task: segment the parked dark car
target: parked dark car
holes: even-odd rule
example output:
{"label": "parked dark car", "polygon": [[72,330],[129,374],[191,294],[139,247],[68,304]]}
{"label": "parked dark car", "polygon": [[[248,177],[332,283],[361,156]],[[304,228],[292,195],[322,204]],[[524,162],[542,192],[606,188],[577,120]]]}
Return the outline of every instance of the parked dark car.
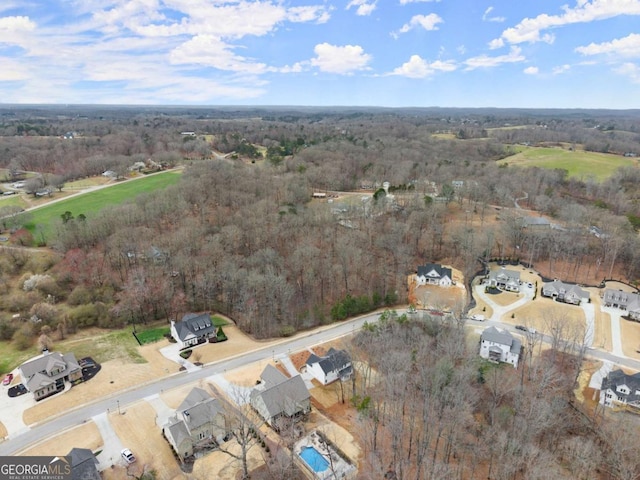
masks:
{"label": "parked dark car", "polygon": [[526,326],[521,325],[517,325],[516,324],[515,329],[523,331],[527,331],[528,330]]}

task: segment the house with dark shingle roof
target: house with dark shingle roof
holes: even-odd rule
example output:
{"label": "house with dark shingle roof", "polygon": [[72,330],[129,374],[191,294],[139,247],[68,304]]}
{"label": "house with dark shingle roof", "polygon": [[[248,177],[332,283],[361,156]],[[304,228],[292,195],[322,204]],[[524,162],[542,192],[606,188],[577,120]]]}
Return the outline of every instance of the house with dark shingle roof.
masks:
{"label": "house with dark shingle roof", "polygon": [[423,285],[450,286],[453,284],[452,269],[436,264],[425,264],[427,265],[417,267],[417,285]]}
{"label": "house with dark shingle roof", "polygon": [[542,295],[546,297],[553,298],[558,301],[570,304],[578,305],[584,302],[588,302],[590,296],[588,292],[576,285],[566,284],[559,280],[553,280],[555,281],[545,283],[542,288]]}
{"label": "house with dark shingle roof", "polygon": [[277,421],[282,417],[291,418],[311,412],[310,394],[300,374],[289,378],[272,365],[267,365],[261,375],[260,383],[250,393],[250,404],[267,423],[277,430],[278,428]]}
{"label": "house with dark shingle roof", "polygon": [[307,372],[311,373],[321,384],[326,385],[331,383],[339,379],[344,380],[350,378],[353,373],[353,368],[351,359],[347,352],[343,350],[337,350],[331,347],[326,355],[322,357],[312,354],[309,357],[306,362]]}
{"label": "house with dark shingle roof", "polygon": [[626,311],[631,319],[638,321],[640,321],[640,294],[636,293],[625,292],[621,290],[611,289],[606,289],[603,298],[603,302],[606,307],[611,307]]}
{"label": "house with dark shingle roof", "polygon": [[84,448],[74,448],[66,455],[71,457],[72,480],[102,480],[98,469],[98,461],[94,454],[91,450]]}
{"label": "house with dark shingle roof", "polygon": [[480,346],[480,357],[496,362],[508,363],[517,368],[522,349],[521,341],[506,330],[501,330],[493,326],[484,330],[481,335]]}
{"label": "house with dark shingle roof", "polygon": [[37,401],[64,390],[65,386],[65,381],[72,383],[76,383],[83,380],[82,370],[77,361],[73,353],[62,354],[57,352],[50,352],[46,351],[40,356],[22,364],[19,369],[23,384],[29,392],[31,392]]}
{"label": "house with dark shingle roof", "polygon": [[499,269],[493,270],[489,273],[489,285],[504,290],[512,292],[520,292],[520,272],[507,269],[504,266]]}
{"label": "house with dark shingle roof", "polygon": [[171,335],[180,346],[181,349],[207,342],[211,338],[215,337],[217,333],[217,327],[212,324],[210,313],[198,314],[191,313],[185,315],[180,322],[171,321]]}
{"label": "house with dark shingle roof", "polygon": [[174,416],[170,417],[163,429],[163,434],[181,460],[193,455],[195,448],[216,443],[222,443],[227,433],[227,424],[220,401],[212,397],[204,390],[196,387],[192,389],[185,399],[176,410]]}
{"label": "house with dark shingle roof", "polygon": [[611,371],[602,381],[599,403],[605,406],[611,407],[615,406],[624,405],[640,408],[640,373],[629,375],[619,369]]}

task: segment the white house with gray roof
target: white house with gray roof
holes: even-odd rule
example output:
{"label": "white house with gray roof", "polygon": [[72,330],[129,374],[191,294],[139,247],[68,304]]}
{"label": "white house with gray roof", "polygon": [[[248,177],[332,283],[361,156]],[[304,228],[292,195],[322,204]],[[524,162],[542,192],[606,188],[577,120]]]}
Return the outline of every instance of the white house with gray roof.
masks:
{"label": "white house with gray roof", "polygon": [[632,375],[628,374],[619,369],[612,371],[603,379],[601,389],[599,403],[609,407],[624,405],[628,405],[633,407],[640,408],[640,372]]}
{"label": "white house with gray roof", "polygon": [[422,285],[451,286],[453,282],[452,272],[451,268],[448,268],[441,265],[429,263],[423,266],[419,266],[417,270],[417,284]]}
{"label": "white house with gray roof", "polygon": [[542,296],[553,298],[558,301],[570,304],[579,305],[584,302],[588,302],[590,297],[589,293],[578,286],[574,284],[566,284],[559,280],[555,280],[551,282],[545,283],[542,288]]}
{"label": "white house with gray roof", "polygon": [[65,380],[73,384],[83,380],[82,370],[73,353],[62,354],[57,352],[51,352],[46,351],[40,356],[22,364],[19,369],[23,384],[29,392],[31,392],[36,400],[40,400],[65,389]]}
{"label": "white house with gray roof", "polygon": [[203,343],[216,336],[217,332],[217,327],[212,324],[210,313],[198,314],[191,313],[185,315],[180,322],[171,321],[171,326],[170,331],[172,336],[180,346],[181,349],[196,345]]}
{"label": "white house with gray roof", "polygon": [[261,381],[250,393],[250,404],[267,423],[277,430],[278,426],[278,420],[282,417],[291,418],[309,413],[311,409],[310,394],[300,374],[289,378],[272,365],[267,365],[261,375]]}
{"label": "white house with gray roof", "polygon": [[636,293],[625,292],[621,290],[611,289],[606,289],[603,298],[603,302],[606,307],[611,307],[626,311],[630,318],[636,321],[640,321],[640,294]]}
{"label": "white house with gray roof", "polygon": [[517,368],[522,349],[521,341],[506,330],[501,330],[493,326],[484,330],[481,335],[480,346],[480,357],[496,362],[508,363]]}
{"label": "white house with gray roof", "polygon": [[163,429],[163,433],[181,460],[193,455],[195,449],[199,446],[205,446],[223,442],[227,432],[226,421],[220,401],[212,397],[204,390],[196,387],[192,389],[185,399],[176,410],[174,416],[170,417]]}
{"label": "white house with gray roof", "polygon": [[351,359],[346,351],[330,348],[326,355],[322,357],[316,355],[312,353],[306,361],[307,372],[311,373],[315,379],[319,381],[322,385],[327,385],[339,379],[344,380],[350,378],[353,373],[353,368]]}
{"label": "white house with gray roof", "polygon": [[519,292],[521,283],[520,280],[520,272],[514,270],[506,269],[503,265],[500,269],[492,270],[489,274],[489,285],[500,289],[512,292]]}

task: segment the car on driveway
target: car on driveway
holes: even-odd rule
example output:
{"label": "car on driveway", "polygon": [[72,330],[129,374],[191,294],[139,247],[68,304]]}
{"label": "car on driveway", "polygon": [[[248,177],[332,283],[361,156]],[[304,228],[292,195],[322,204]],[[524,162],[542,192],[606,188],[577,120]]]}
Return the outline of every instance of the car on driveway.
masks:
{"label": "car on driveway", "polygon": [[523,331],[528,331],[527,327],[523,325],[517,325],[516,324],[515,329]]}
{"label": "car on driveway", "polygon": [[12,373],[8,373],[3,380],[2,384],[5,386],[6,386],[10,385],[13,380],[14,377]]}
{"label": "car on driveway", "polygon": [[473,314],[471,317],[472,320],[481,321],[485,321],[486,319],[484,315],[480,314]]}
{"label": "car on driveway", "polygon": [[130,449],[126,448],[121,451],[121,455],[124,460],[127,464],[131,464],[135,462],[136,460],[135,456],[133,454]]}

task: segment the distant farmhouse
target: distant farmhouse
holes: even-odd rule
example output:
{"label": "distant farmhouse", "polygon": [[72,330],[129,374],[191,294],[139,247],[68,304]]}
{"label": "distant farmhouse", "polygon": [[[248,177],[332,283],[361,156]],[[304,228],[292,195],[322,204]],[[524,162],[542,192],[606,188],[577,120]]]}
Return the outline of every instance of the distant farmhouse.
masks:
{"label": "distant farmhouse", "polygon": [[272,365],[267,365],[261,375],[261,381],[250,393],[250,404],[266,422],[276,430],[279,430],[279,419],[288,419],[308,414],[311,410],[310,394],[300,374],[289,378]]}
{"label": "distant farmhouse", "polygon": [[521,224],[522,228],[537,229],[551,229],[551,222],[547,219],[543,217],[525,216],[520,219]]}
{"label": "distant farmhouse", "polygon": [[520,292],[520,272],[507,269],[504,267],[499,268],[501,269],[493,270],[489,273],[489,286],[512,292]]}
{"label": "distant farmhouse", "polygon": [[223,442],[227,432],[226,420],[220,402],[209,395],[205,390],[196,387],[192,389],[185,399],[176,410],[174,416],[170,418],[163,428],[163,433],[181,460],[193,455],[198,446],[205,446]]}
{"label": "distant farmhouse", "polygon": [[611,307],[626,311],[630,319],[637,321],[640,321],[640,294],[636,293],[631,293],[613,289],[605,289],[603,302],[606,307]]}
{"label": "distant farmhouse", "polygon": [[330,348],[326,356],[320,357],[312,353],[306,362],[307,372],[311,373],[315,379],[319,381],[322,385],[327,385],[339,379],[344,380],[350,378],[353,373],[353,368],[351,359],[347,352],[343,350],[338,350]]}
{"label": "distant farmhouse", "polygon": [[480,343],[480,351],[479,353],[481,357],[495,362],[508,363],[517,368],[522,349],[521,341],[506,330],[500,330],[495,327],[489,327],[482,332]]}
{"label": "distant farmhouse", "polygon": [[43,355],[22,364],[19,369],[22,381],[27,390],[33,394],[35,400],[40,400],[61,391],[65,390],[65,381],[72,383],[76,383],[83,380],[83,375],[82,370],[73,353],[62,354],[55,352],[45,352]]}
{"label": "distant farmhouse", "polygon": [[425,264],[427,265],[417,267],[417,285],[433,285],[445,287],[453,285],[452,269],[441,265],[433,264]]}
{"label": "distant farmhouse", "polygon": [[211,338],[216,337],[217,331],[217,327],[212,324],[210,313],[198,314],[191,313],[184,316],[182,320],[178,322],[172,321],[170,329],[171,335],[180,346],[181,349],[207,342]]}
{"label": "distant farmhouse", "polygon": [[599,403],[605,406],[611,407],[615,406],[626,405],[633,407],[640,408],[640,373],[629,375],[618,369],[611,371],[607,377],[603,379],[601,389]]}
{"label": "distant farmhouse", "polygon": [[583,302],[589,302],[589,293],[576,285],[566,284],[559,280],[555,280],[551,282],[545,283],[542,288],[542,295],[546,297],[553,298],[557,301],[575,305],[579,305]]}

